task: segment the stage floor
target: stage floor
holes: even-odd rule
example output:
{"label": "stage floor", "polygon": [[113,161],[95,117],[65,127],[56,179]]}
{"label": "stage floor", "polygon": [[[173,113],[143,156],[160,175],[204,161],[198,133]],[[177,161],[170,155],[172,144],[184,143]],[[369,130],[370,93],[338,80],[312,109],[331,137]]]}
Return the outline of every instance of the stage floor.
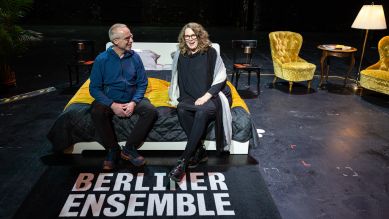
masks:
{"label": "stage floor", "polygon": [[[353,81],[349,80],[350,86],[342,87],[344,72],[349,62],[336,60],[332,61],[330,83],[323,89],[318,89],[320,71],[317,67],[311,90],[307,92],[306,83],[295,84],[292,94],[288,94],[288,83],[281,80],[272,87],[273,73],[267,32],[246,32],[231,28],[207,28],[213,42],[220,43],[222,56],[230,77],[232,53],[230,39],[259,39],[259,49],[256,59],[263,65],[260,96],[246,99],[256,128],[264,130],[259,139],[259,147],[250,149],[249,155],[242,157],[231,156],[218,158],[211,154],[210,165],[218,165],[224,168],[231,168],[237,166],[254,166],[263,178],[270,194],[281,216],[287,218],[389,218],[389,136],[389,97],[373,92],[366,92],[362,97],[355,94],[352,88]],[[96,39],[97,51],[103,48],[107,39],[106,34],[108,27],[40,26],[33,26],[28,28],[44,33],[44,44],[37,45],[17,61],[17,86],[2,93],[0,97],[7,97],[30,91],[54,86],[56,91],[7,104],[0,104],[1,131],[0,148],[0,177],[3,181],[0,185],[0,218],[11,218],[37,185],[41,177],[50,170],[67,164],[71,161],[76,165],[98,168],[103,155],[64,157],[52,156],[46,135],[54,121],[78,87],[69,88],[66,64],[70,57],[69,40],[75,38]],[[321,52],[315,47],[319,44],[332,43],[348,44],[360,48],[362,35],[353,33],[303,33],[304,43],[301,52],[303,58],[319,66]],[[174,42],[180,28],[133,27],[136,41]],[[174,166],[174,156],[165,157],[147,152],[146,157],[153,165]],[[365,66],[379,60],[374,47],[377,42],[372,42],[365,54]],[[256,78],[252,77],[251,87],[246,86],[247,78],[244,74],[240,80],[239,90],[255,90]],[[351,73],[355,77],[356,67]],[[88,77],[84,74],[82,80]]]}

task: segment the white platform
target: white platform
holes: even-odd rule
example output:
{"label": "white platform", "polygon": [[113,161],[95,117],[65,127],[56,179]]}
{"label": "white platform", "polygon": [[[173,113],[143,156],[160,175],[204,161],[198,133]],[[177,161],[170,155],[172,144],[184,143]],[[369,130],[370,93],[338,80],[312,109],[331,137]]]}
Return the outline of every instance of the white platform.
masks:
{"label": "white platform", "polygon": [[[183,142],[145,142],[139,150],[158,150],[162,151],[171,150],[185,150],[186,141]],[[66,153],[81,154],[85,150],[104,150],[104,147],[97,142],[81,142],[75,144],[72,148],[66,151]],[[232,141],[230,148],[230,154],[248,154],[249,145],[248,141],[243,143],[235,141]],[[204,143],[207,150],[216,150],[216,141],[205,141]],[[126,143],[124,142],[118,143],[122,146]]]}

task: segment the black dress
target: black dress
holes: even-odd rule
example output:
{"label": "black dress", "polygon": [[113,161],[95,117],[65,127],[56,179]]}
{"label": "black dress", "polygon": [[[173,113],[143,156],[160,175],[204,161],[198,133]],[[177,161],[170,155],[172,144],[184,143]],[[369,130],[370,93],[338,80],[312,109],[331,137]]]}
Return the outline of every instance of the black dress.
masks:
{"label": "black dress", "polygon": [[[177,67],[178,73],[178,84],[180,92],[180,95],[178,99],[179,103],[177,107],[178,115],[180,123],[187,135],[188,141],[184,152],[181,158],[188,160],[194,153],[197,147],[201,146],[201,141],[205,136],[206,130],[210,121],[217,119],[218,112],[221,107],[221,103],[218,94],[225,86],[225,81],[212,86],[214,69],[217,56],[216,50],[214,48],[210,47],[207,52],[201,53],[197,53],[190,55],[186,55],[180,54]],[[195,105],[194,102],[199,98],[203,96],[207,92],[213,96],[211,99],[202,105]]]}

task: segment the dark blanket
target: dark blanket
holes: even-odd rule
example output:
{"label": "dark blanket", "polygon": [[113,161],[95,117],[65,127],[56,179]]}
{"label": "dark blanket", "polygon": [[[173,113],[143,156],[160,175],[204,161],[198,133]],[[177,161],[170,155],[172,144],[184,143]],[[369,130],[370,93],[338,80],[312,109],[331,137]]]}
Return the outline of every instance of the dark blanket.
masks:
{"label": "dark blanket", "polygon": [[[48,138],[51,142],[53,147],[53,151],[57,152],[61,152],[68,147],[79,142],[91,142],[96,141],[101,143],[100,139],[96,134],[94,126],[91,119],[90,108],[89,104],[74,103],[69,106],[58,118],[48,133]],[[145,140],[149,142],[171,142],[186,141],[187,139],[185,134],[179,123],[177,114],[175,108],[165,107],[157,107],[158,119]],[[251,140],[250,143],[256,143],[256,132],[251,121],[250,115],[241,107],[236,107],[231,109],[232,116],[233,140],[240,142],[245,142]],[[139,116],[135,115],[130,118],[120,118],[115,115],[113,120],[118,141],[126,141],[127,138]],[[214,122],[211,122],[207,131],[206,140],[215,140],[214,126]]]}

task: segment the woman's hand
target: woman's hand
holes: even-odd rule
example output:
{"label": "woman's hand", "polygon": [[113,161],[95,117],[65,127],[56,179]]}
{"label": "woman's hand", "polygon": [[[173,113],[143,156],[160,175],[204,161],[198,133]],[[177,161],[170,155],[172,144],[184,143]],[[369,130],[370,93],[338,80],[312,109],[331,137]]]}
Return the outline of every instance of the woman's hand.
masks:
{"label": "woman's hand", "polygon": [[202,105],[208,101],[210,98],[211,100],[212,95],[207,92],[207,94],[206,92],[203,96],[199,98],[195,101],[195,105]]}

